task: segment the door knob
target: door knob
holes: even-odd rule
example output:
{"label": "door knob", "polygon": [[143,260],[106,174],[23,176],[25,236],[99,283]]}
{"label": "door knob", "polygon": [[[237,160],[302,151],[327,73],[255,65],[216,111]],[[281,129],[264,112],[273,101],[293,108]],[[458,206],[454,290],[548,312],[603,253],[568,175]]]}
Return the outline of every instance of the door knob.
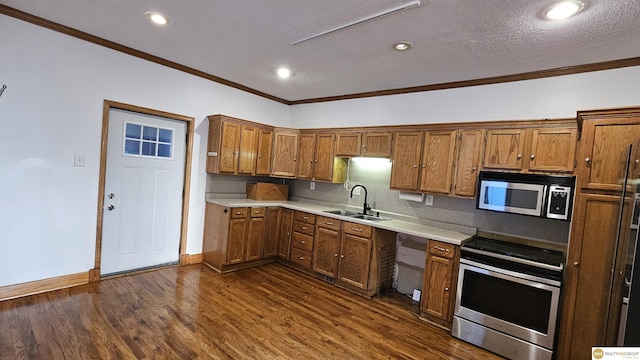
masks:
{"label": "door knob", "polygon": [[109,205],[107,209],[110,211],[114,210],[115,206],[113,205]]}

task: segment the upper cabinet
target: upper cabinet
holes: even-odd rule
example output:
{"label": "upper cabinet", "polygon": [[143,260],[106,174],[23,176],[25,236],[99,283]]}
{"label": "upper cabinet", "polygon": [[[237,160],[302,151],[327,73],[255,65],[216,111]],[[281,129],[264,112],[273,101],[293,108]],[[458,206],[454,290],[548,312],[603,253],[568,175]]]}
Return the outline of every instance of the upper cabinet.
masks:
{"label": "upper cabinet", "polygon": [[355,157],[359,156],[368,157],[390,157],[392,148],[392,132],[368,131],[364,132],[341,132],[336,134],[336,140],[335,155],[339,157]]}
{"label": "upper cabinet", "polygon": [[483,168],[489,169],[519,171],[572,173],[574,169],[577,138],[577,128],[538,128],[526,129],[497,129],[487,130]]}
{"label": "upper cabinet", "polygon": [[[207,163],[207,172],[212,173],[220,173],[253,175],[257,174],[256,167],[258,159],[258,146],[261,139],[261,132],[271,133],[270,128],[265,125],[250,122],[221,115],[208,116],[209,121],[209,125]],[[268,144],[263,144],[260,148],[262,152],[270,153],[271,149],[270,141]]]}
{"label": "upper cabinet", "polygon": [[271,172],[271,168],[273,141],[273,131],[270,129],[259,129],[258,138],[257,157],[256,162],[256,166],[255,175],[264,175],[268,176]]}
{"label": "upper cabinet", "polygon": [[298,131],[291,129],[277,129],[274,130],[274,140],[272,162],[271,176],[278,177],[283,177],[294,178],[296,174],[296,168],[298,149]]}
{"label": "upper cabinet", "polygon": [[335,133],[300,133],[298,151],[297,179],[307,179],[316,181],[339,182],[343,182],[346,178],[346,159],[334,157],[334,151]]}
{"label": "upper cabinet", "polygon": [[402,133],[396,133],[394,148],[391,181],[391,188],[400,190],[415,191],[449,195],[461,197],[474,197],[476,189],[477,173],[479,166],[483,141],[484,130],[438,130],[433,131]]}
{"label": "upper cabinet", "polygon": [[421,156],[423,133],[420,131],[407,132],[396,132],[394,135],[395,140],[393,150],[392,164],[390,186],[391,189],[413,191],[417,190],[418,185],[419,167]]}
{"label": "upper cabinet", "polygon": [[633,144],[628,177],[634,179],[640,177],[640,119],[640,112],[634,117],[614,114],[608,115],[608,111],[599,111],[579,113],[580,120],[583,121],[582,130],[581,148],[577,163],[578,188],[611,191],[622,191],[621,179],[626,178],[625,173],[629,144]]}

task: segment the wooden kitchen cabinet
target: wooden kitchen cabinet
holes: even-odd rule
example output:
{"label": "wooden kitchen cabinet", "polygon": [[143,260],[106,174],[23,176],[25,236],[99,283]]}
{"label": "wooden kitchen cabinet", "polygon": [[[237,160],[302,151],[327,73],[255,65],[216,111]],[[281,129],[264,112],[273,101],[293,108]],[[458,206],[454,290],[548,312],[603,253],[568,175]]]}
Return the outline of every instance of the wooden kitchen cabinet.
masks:
{"label": "wooden kitchen cabinet", "polygon": [[245,261],[245,256],[247,239],[248,221],[248,216],[249,208],[231,208],[231,219],[229,225],[228,244],[226,254],[226,260],[224,265],[229,265],[241,263]]}
{"label": "wooden kitchen cabinet", "polygon": [[572,173],[574,169],[577,139],[577,128],[549,128],[515,129],[499,129],[487,130],[486,135],[484,162],[483,167],[487,169],[508,170],[530,172],[549,172]]}
{"label": "wooden kitchen cabinet", "polygon": [[391,189],[401,190],[416,191],[418,186],[419,167],[421,156],[423,133],[419,131],[412,132],[398,132],[394,133],[394,140],[390,186]]}
{"label": "wooden kitchen cabinet", "polygon": [[336,133],[336,156],[353,157],[361,156],[364,157],[390,157],[392,149],[392,140],[393,136],[392,132],[368,131],[364,132]]}
{"label": "wooden kitchen cabinet", "polygon": [[424,138],[419,190],[425,192],[447,194],[451,192],[452,177],[454,161],[456,140],[456,131],[444,130],[446,131],[425,131]]}
{"label": "wooden kitchen cabinet", "polygon": [[296,164],[298,149],[298,131],[290,129],[274,129],[274,141],[272,159],[272,165],[271,176],[278,177],[294,178],[296,175]]}
{"label": "wooden kitchen cabinet", "polygon": [[346,178],[346,159],[334,157],[334,148],[335,134],[331,133],[301,133],[299,137],[297,178],[317,181],[338,182],[343,182]]}
{"label": "wooden kitchen cabinet", "polygon": [[483,167],[490,169],[515,170],[522,170],[522,160],[524,152],[525,138],[526,129],[496,129],[487,131],[486,138],[484,162]]}
{"label": "wooden kitchen cabinet", "polygon": [[280,224],[281,218],[280,214],[281,210],[279,207],[267,207],[265,215],[265,230],[263,252],[263,258],[276,257],[278,254],[278,250],[280,230]]}
{"label": "wooden kitchen cabinet", "polygon": [[625,166],[629,144],[634,144],[634,150],[631,157],[631,162],[629,175],[633,178],[640,178],[640,148],[639,144],[640,136],[640,112],[635,116],[629,117],[614,114],[603,118],[608,112],[581,112],[578,119],[582,122],[582,134],[580,154],[578,158],[576,172],[579,176],[577,178],[579,188],[585,189],[609,191],[622,191],[620,179],[624,178]]}
{"label": "wooden kitchen cabinet", "polygon": [[340,257],[338,267],[338,279],[343,282],[361,289],[367,289],[369,278],[369,271],[371,264],[372,241],[371,239],[373,227],[345,221],[343,224],[343,229],[340,250]]}
{"label": "wooden kitchen cabinet", "polygon": [[328,277],[335,278],[337,274],[339,258],[341,238],[341,221],[331,218],[319,216],[317,218],[313,254],[313,270]]}
{"label": "wooden kitchen cabinet", "polygon": [[299,211],[295,211],[292,232],[290,261],[298,265],[303,268],[311,269],[312,255],[314,241],[315,227],[315,215],[308,213]]}
{"label": "wooden kitchen cabinet", "polygon": [[292,236],[292,232],[294,217],[294,211],[289,209],[283,208],[280,214],[280,223],[278,241],[278,257],[285,260],[289,260],[290,256]]}
{"label": "wooden kitchen cabinet", "polygon": [[261,207],[260,208],[252,207],[250,211],[246,244],[247,244],[246,257],[246,261],[251,261],[261,259],[263,255],[265,236],[266,223],[265,222],[265,209]]}
{"label": "wooden kitchen cabinet", "polygon": [[427,244],[427,252],[424,277],[421,298],[421,313],[422,317],[429,321],[447,329],[451,329],[455,299],[459,261],[459,246],[433,240],[429,240]]}
{"label": "wooden kitchen cabinet", "polygon": [[477,188],[478,171],[480,167],[481,156],[484,139],[484,130],[460,130],[458,133],[458,142],[454,167],[454,176],[453,191],[451,195],[461,197],[475,197]]}
{"label": "wooden kitchen cabinet", "polygon": [[272,152],[273,142],[273,131],[270,129],[259,129],[258,136],[257,155],[255,173],[257,175],[262,175],[266,176],[270,175],[271,171]]}
{"label": "wooden kitchen cabinet", "polygon": [[268,129],[265,125],[250,122],[221,115],[213,115],[208,117],[209,121],[207,172],[212,173],[223,173],[252,175],[256,174],[256,161],[258,149],[258,138],[260,129]]}

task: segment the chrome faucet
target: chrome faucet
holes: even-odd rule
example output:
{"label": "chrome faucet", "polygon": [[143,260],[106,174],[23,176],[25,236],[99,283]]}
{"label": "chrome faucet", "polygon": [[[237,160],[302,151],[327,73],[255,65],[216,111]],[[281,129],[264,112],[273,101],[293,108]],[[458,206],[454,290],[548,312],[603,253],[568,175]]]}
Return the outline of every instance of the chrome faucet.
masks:
{"label": "chrome faucet", "polygon": [[354,185],[351,190],[350,194],[350,198],[354,197],[353,196],[353,192],[355,188],[360,187],[363,189],[364,189],[365,194],[364,195],[363,214],[366,215],[368,210],[371,210],[371,208],[367,202],[367,190],[365,186],[361,185]]}

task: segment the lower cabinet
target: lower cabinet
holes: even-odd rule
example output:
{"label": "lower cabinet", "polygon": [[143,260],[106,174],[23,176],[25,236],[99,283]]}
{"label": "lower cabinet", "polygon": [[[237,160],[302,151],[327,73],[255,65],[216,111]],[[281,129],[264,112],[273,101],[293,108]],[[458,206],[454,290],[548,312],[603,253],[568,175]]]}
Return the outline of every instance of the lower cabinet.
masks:
{"label": "lower cabinet", "polygon": [[261,207],[250,207],[230,208],[207,202],[205,212],[205,226],[203,240],[203,262],[218,271],[223,272],[256,265],[262,262],[274,261],[264,256],[265,237],[267,233],[267,224],[265,208]]}
{"label": "lower cabinet", "polygon": [[262,257],[266,258],[278,256],[278,247],[280,222],[280,215],[281,209],[278,207],[267,207],[265,215],[265,229],[263,251]]}
{"label": "lower cabinet", "polygon": [[278,257],[285,260],[289,260],[290,256],[291,245],[292,237],[292,231],[294,215],[294,211],[289,209],[282,209],[280,215],[280,222],[278,239]]}
{"label": "lower cabinet", "polygon": [[312,269],[312,256],[315,228],[315,222],[316,216],[305,212],[295,211],[294,213],[293,230],[291,245],[291,252],[290,261],[304,268]]}
{"label": "lower cabinet", "polygon": [[342,238],[340,249],[340,257],[338,271],[338,279],[343,282],[361,289],[367,289],[369,278],[369,271],[371,264],[372,242],[371,238],[373,233],[371,226],[348,222],[344,222]]}
{"label": "lower cabinet", "polygon": [[337,275],[340,249],[342,221],[330,218],[319,216],[317,220],[315,236],[315,245],[313,253],[313,270],[318,273],[335,279]]}
{"label": "lower cabinet", "polygon": [[427,244],[427,251],[420,310],[421,310],[421,315],[424,319],[447,329],[451,329],[454,309],[459,263],[459,246],[432,240],[429,240]]}

